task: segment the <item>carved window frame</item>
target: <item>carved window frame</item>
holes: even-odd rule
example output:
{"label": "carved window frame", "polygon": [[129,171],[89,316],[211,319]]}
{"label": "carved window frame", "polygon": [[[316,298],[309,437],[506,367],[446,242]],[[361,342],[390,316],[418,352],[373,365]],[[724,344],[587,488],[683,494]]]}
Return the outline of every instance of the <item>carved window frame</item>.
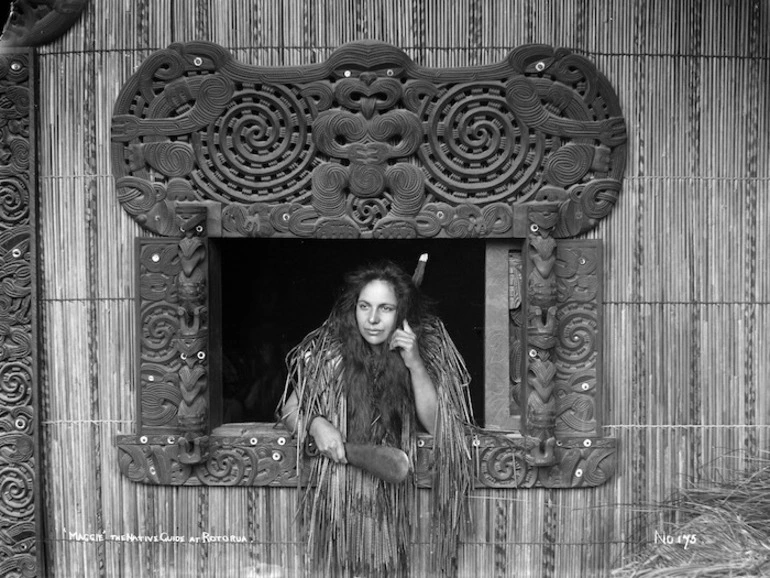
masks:
{"label": "carved window frame", "polygon": [[[620,191],[625,162],[625,125],[614,91],[589,60],[568,51],[540,45],[521,46],[498,64],[474,68],[438,69],[420,67],[398,48],[369,40],[342,46],[324,63],[300,67],[264,68],[237,63],[224,48],[208,43],[175,44],[150,56],[120,91],[113,116],[113,167],[119,200],[130,216],[157,236],[138,239],[137,297],[139,376],[136,434],[117,436],[121,472],[141,483],[179,485],[296,485],[297,448],[287,431],[272,424],[257,424],[246,431],[215,429],[221,412],[217,254],[211,238],[226,237],[521,239],[523,250],[518,265],[507,258],[502,274],[510,303],[501,329],[508,352],[508,375],[495,392],[509,395],[512,375],[520,376],[520,434],[504,429],[517,422],[515,406],[493,427],[472,432],[479,484],[490,487],[582,487],[602,484],[614,473],[616,442],[601,435],[601,320],[602,242],[570,239],[590,229],[612,209]],[[422,436],[415,466],[418,483],[426,486],[431,438]],[[489,327],[485,339],[492,339],[495,327]]]}

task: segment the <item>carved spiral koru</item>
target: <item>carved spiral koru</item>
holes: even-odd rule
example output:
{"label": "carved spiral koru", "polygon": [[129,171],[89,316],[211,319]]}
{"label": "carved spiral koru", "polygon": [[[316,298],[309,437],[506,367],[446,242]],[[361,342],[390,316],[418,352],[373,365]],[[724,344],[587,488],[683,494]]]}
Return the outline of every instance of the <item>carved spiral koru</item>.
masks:
{"label": "carved spiral koru", "polygon": [[[349,181],[349,169],[337,163],[322,163],[313,171],[312,182],[313,193],[311,203],[321,217],[340,217],[345,214],[346,202],[346,196],[345,191]],[[351,195],[350,199],[359,198]]]}
{"label": "carved spiral koru", "polygon": [[28,405],[31,399],[32,375],[31,369],[26,362],[17,361],[3,363],[0,367],[0,403],[5,406],[18,405]]}
{"label": "carved spiral koru", "polygon": [[356,197],[352,197],[349,202],[349,213],[360,226],[367,229],[371,228],[388,214],[390,202],[385,198],[381,199],[360,199]]}
{"label": "carved spiral koru", "polygon": [[[0,464],[0,516],[6,520],[12,520],[17,521],[27,519],[34,513],[34,494],[33,481],[35,476],[29,461],[15,460],[10,464],[1,459]],[[27,459],[31,458],[31,451],[27,457]]]}
{"label": "carved spiral koru", "polygon": [[479,471],[479,476],[486,487],[501,488],[519,487],[524,481],[527,476],[530,467],[525,460],[525,453],[507,445],[483,449],[480,454]]}
{"label": "carved spiral koru", "polygon": [[192,174],[196,185],[210,192],[213,197],[229,202],[263,202],[285,200],[290,197],[300,197],[306,194],[315,160],[315,147],[310,136],[309,110],[306,104],[290,89],[279,85],[256,85],[245,88],[234,95],[226,110],[203,132],[195,134],[193,142],[197,153],[198,169]]}
{"label": "carved spiral koru", "polygon": [[594,364],[597,351],[595,342],[598,329],[598,315],[595,307],[588,304],[570,303],[559,308],[559,316],[558,341],[556,345],[555,354],[560,361],[573,367],[583,367]]}
{"label": "carved spiral koru", "polygon": [[165,302],[150,302],[141,310],[141,351],[142,361],[161,364],[170,362],[178,357],[178,353],[174,340],[179,330],[180,323],[176,305]]}
{"label": "carved spiral koru", "polygon": [[0,173],[0,228],[7,228],[27,221],[29,217],[29,192],[26,185],[23,180],[13,177],[5,176]]}
{"label": "carved spiral koru", "polygon": [[252,485],[256,476],[258,458],[255,452],[243,447],[233,446],[226,447],[218,446],[212,448],[208,459],[196,469],[197,476],[204,484],[211,485],[233,486],[242,485]]}
{"label": "carved spiral koru", "polygon": [[474,83],[451,86],[427,104],[421,113],[429,143],[420,148],[419,156],[431,178],[426,181],[430,189],[440,199],[454,203],[489,203],[504,199],[514,201],[542,162],[543,142],[524,125],[519,123],[506,102],[504,86],[498,83]]}

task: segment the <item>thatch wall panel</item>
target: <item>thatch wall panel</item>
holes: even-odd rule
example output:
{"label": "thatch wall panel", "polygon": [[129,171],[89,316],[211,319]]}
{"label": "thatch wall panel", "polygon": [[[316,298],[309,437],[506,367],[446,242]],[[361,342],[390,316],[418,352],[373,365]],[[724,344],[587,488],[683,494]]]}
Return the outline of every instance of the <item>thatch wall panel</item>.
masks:
{"label": "thatch wall panel", "polygon": [[[770,261],[770,244],[763,241],[770,238],[770,178],[765,177],[763,181],[757,182],[756,225],[756,236],[757,242],[754,248],[755,259],[757,264],[756,271],[757,280],[755,297],[758,303],[766,304],[770,303],[770,269],[767,265]],[[765,150],[770,150],[770,144]],[[770,122],[766,125],[770,128]],[[770,162],[764,164],[770,166]],[[764,351],[769,351],[766,347]]]}
{"label": "thatch wall panel", "polygon": [[[126,214],[118,203],[115,192],[114,179],[110,176],[100,176],[94,179],[95,194],[94,211],[96,221],[100,224],[94,232],[92,240],[96,269],[105,272],[97,277],[94,292],[106,299],[123,301],[128,300],[133,308],[133,300],[137,292],[135,272],[136,260],[134,238],[145,235],[133,219],[125,219]],[[120,328],[128,330],[130,334],[120,333],[123,339],[133,334],[133,325],[125,325]],[[120,242],[114,242],[117,237]]]}
{"label": "thatch wall panel", "polygon": [[85,214],[86,200],[85,195],[79,193],[85,188],[85,179],[67,179],[54,176],[47,176],[39,179],[39,185],[41,190],[40,229],[40,238],[43,246],[56,247],[55,251],[46,252],[42,256],[42,265],[50,274],[41,279],[41,290],[45,298],[54,300],[81,299],[87,297],[88,291],[86,275],[87,249]]}

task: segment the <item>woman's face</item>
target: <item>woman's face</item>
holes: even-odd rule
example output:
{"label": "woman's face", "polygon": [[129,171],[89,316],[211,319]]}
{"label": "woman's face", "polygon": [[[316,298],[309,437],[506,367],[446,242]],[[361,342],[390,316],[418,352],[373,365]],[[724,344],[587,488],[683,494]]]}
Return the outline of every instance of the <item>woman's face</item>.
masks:
{"label": "woman's face", "polygon": [[396,327],[397,317],[397,301],[394,290],[389,283],[379,280],[374,280],[365,285],[358,298],[356,305],[356,317],[358,328],[365,341],[372,345],[379,345],[385,343],[390,337]]}

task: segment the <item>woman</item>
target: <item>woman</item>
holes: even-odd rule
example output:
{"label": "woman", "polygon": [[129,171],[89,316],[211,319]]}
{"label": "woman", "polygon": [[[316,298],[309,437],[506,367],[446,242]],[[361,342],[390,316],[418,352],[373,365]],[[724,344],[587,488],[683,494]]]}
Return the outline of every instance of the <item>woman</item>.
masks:
{"label": "woman", "polygon": [[453,568],[465,497],[473,476],[465,429],[471,422],[466,393],[469,379],[463,363],[440,320],[428,312],[424,299],[410,277],[395,264],[388,262],[359,269],[346,278],[347,285],[326,322],[311,334],[289,355],[290,373],[282,407],[282,419],[297,436],[299,447],[303,447],[309,433],[323,457],[313,464],[311,474],[316,486],[306,488],[301,511],[308,547],[307,567],[333,575],[390,576],[409,573],[406,566],[411,538],[410,512],[414,512],[414,483],[390,484],[347,464],[345,442],[382,444],[402,448],[413,462],[416,455],[416,433],[420,427],[434,436],[433,529],[437,539],[432,550],[438,564],[446,570]]}

